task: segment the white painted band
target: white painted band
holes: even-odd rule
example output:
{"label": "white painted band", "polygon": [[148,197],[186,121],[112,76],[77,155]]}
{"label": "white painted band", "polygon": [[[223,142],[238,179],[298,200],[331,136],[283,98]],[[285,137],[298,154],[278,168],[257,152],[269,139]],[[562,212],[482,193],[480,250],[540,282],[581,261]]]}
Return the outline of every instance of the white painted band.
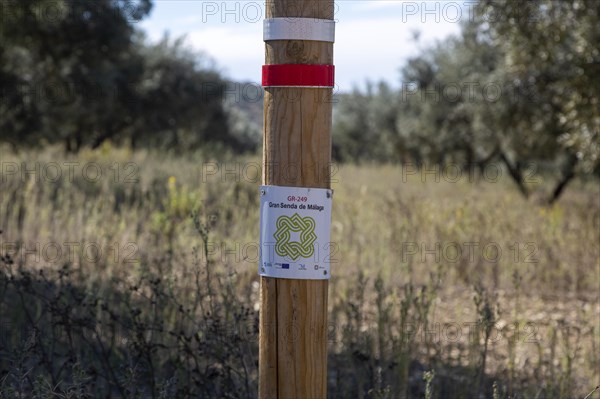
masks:
{"label": "white painted band", "polygon": [[277,40],[302,40],[331,42],[335,42],[335,22],[331,20],[308,18],[273,18],[264,20],[264,31],[263,35],[264,41]]}

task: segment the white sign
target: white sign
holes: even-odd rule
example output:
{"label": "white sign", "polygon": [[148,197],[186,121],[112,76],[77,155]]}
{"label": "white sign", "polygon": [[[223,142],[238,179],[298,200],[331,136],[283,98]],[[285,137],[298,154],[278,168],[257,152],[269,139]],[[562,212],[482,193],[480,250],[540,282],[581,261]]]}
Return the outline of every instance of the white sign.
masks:
{"label": "white sign", "polygon": [[271,186],[260,186],[260,249],[259,272],[261,276],[280,278],[317,280],[330,279],[330,262],[331,250],[330,235],[332,200],[332,190],[326,189]]}

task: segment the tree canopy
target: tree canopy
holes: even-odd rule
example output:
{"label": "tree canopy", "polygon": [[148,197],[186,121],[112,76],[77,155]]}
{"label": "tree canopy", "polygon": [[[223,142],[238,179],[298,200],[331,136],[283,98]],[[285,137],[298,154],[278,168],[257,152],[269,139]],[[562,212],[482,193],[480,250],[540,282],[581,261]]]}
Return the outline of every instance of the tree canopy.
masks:
{"label": "tree canopy", "polygon": [[190,149],[214,141],[235,149],[250,147],[228,132],[228,116],[223,106],[223,92],[226,82],[209,62],[207,57],[187,49],[181,39],[171,40],[166,37],[158,44],[149,44],[135,26],[136,22],[147,16],[153,6],[151,0],[80,0],[26,0],[1,2],[0,47],[0,140],[18,146],[63,143],[68,151],[76,151],[85,146],[96,147],[108,139],[121,143],[127,141],[134,145],[152,145]]}
{"label": "tree canopy", "polygon": [[600,2],[583,0],[564,2],[548,0],[525,2],[514,0],[483,0],[476,5],[473,17],[463,23],[461,33],[424,50],[401,68],[400,89],[394,90],[385,84],[369,84],[366,91],[357,90],[341,97],[335,113],[334,136],[337,140],[334,154],[341,160],[379,160],[395,162],[444,165],[450,162],[481,167],[490,162],[502,162],[522,193],[529,196],[525,175],[528,167],[545,165],[547,170],[556,170],[557,183],[547,201],[554,202],[572,178],[579,174],[600,173]]}

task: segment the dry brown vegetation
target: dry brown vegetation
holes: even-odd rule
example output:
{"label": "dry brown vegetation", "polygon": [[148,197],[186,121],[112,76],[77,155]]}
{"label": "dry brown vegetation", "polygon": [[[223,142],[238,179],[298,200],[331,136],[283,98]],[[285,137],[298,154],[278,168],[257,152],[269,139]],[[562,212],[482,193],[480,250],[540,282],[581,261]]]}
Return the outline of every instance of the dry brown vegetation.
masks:
{"label": "dry brown vegetation", "polygon": [[[256,264],[258,227],[257,159],[235,159],[218,163],[201,154],[184,158],[104,147],[68,159],[53,150],[12,155],[2,149],[3,174],[0,183],[0,221],[2,252],[0,265],[0,397],[256,397],[258,288]],[[382,398],[424,397],[437,398],[582,398],[600,383],[600,312],[598,285],[600,278],[600,189],[597,181],[576,181],[553,208],[522,199],[507,177],[494,181],[465,174],[457,183],[437,175],[405,175],[398,166],[343,166],[334,168],[333,263],[330,290],[330,318],[329,395],[333,398],[363,397]],[[531,187],[542,193],[552,176],[536,175]],[[38,174],[21,177],[24,161]],[[54,179],[53,162],[62,170],[62,176]],[[76,162],[71,177],[66,162]],[[9,164],[18,167],[15,174],[5,167]]]}

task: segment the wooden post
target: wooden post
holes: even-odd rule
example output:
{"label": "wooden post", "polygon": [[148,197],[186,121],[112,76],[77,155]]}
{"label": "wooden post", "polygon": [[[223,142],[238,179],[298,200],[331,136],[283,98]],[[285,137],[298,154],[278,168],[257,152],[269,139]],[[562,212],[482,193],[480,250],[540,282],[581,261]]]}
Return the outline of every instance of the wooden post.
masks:
{"label": "wooden post", "polygon": [[[314,399],[326,398],[327,388],[327,306],[328,280],[296,280],[261,277],[259,353],[259,397],[285,399],[291,398]],[[263,185],[322,188],[330,188],[332,89],[322,88],[301,88],[274,87],[265,89],[264,104],[263,173]],[[315,41],[277,40],[266,43],[266,64],[333,64],[333,43]],[[266,17],[333,19],[334,0],[267,0]]]}

